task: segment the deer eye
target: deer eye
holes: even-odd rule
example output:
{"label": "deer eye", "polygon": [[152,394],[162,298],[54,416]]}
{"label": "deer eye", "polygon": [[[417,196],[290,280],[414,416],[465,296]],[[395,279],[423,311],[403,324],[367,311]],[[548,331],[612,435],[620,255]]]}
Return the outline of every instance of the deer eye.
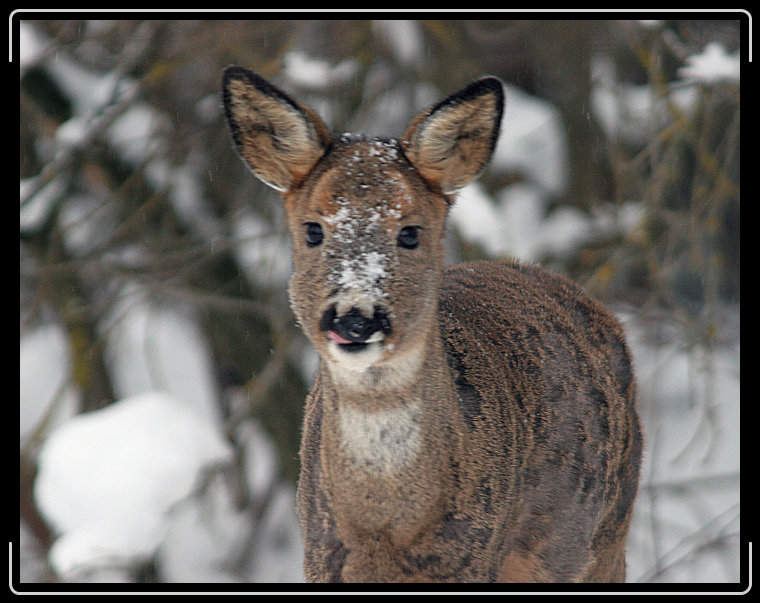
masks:
{"label": "deer eye", "polygon": [[306,229],[306,242],[307,246],[312,247],[318,246],[322,243],[324,236],[322,228],[319,223],[311,222],[305,223]]}
{"label": "deer eye", "polygon": [[415,249],[419,243],[419,234],[420,226],[405,226],[400,232],[397,239],[398,245],[406,249]]}

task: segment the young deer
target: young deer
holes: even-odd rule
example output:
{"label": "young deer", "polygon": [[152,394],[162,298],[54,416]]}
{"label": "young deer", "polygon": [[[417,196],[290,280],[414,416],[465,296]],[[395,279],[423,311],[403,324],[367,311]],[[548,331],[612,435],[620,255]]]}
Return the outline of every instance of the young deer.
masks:
{"label": "young deer", "polygon": [[637,488],[642,441],[636,412],[634,375],[621,327],[613,316],[572,282],[538,267],[511,262],[476,262],[443,269],[445,220],[456,191],[476,178],[490,159],[498,135],[504,102],[502,85],[495,77],[478,80],[417,116],[400,140],[344,135],[333,139],[316,113],[247,69],[233,66],[224,71],[223,104],[237,151],[258,178],[282,193],[293,242],[295,267],[288,291],[298,322],[320,355],[321,365],[307,399],[302,437],[298,508],[305,544],[305,577],[310,581],[498,581],[507,582],[624,581],[625,543]]}

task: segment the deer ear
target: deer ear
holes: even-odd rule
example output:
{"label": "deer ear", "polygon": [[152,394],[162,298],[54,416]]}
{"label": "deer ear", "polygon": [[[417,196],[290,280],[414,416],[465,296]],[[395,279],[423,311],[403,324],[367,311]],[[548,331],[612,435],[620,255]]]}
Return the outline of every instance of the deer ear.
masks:
{"label": "deer ear", "polygon": [[315,112],[305,105],[297,103],[266,80],[243,67],[231,66],[224,71],[222,88],[225,113],[237,151],[258,178],[270,186],[284,192],[307,175],[329,146],[331,138],[323,122]]}
{"label": "deer ear", "polygon": [[446,194],[453,193],[477,178],[490,160],[497,141],[504,107],[504,95],[502,82],[494,77],[487,77],[474,82],[420,114],[413,120],[402,138],[402,145],[408,158],[426,180],[439,187]]}

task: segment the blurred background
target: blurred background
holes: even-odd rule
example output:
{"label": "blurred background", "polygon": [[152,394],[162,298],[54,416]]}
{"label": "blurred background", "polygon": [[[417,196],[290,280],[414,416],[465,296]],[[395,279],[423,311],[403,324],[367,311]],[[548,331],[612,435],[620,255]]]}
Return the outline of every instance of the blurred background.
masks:
{"label": "blurred background", "polygon": [[736,20],[607,20],[209,21],[13,20],[20,79],[20,516],[18,579],[23,582],[301,582],[301,545],[294,509],[302,404],[318,360],[295,325],[285,292],[291,267],[288,235],[276,194],[252,177],[234,152],[221,109],[220,74],[229,63],[249,67],[318,111],[332,130],[398,137],[417,112],[483,74],[496,75],[506,83],[507,106],[495,159],[481,180],[463,190],[450,219],[447,262],[512,256],[569,274],[615,311],[625,325],[637,370],[647,451],[629,548],[629,582],[737,582],[740,578],[739,499],[739,249],[740,21]]}

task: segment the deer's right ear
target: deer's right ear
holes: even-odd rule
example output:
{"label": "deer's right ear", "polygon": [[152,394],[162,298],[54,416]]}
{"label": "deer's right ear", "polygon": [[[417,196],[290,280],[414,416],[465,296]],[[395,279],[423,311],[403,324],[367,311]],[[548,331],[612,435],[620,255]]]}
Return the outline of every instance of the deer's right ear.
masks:
{"label": "deer's right ear", "polygon": [[237,151],[258,178],[270,186],[284,192],[307,175],[329,146],[331,138],[323,122],[312,109],[293,100],[266,80],[242,67],[230,66],[223,73],[223,102],[226,116]]}

